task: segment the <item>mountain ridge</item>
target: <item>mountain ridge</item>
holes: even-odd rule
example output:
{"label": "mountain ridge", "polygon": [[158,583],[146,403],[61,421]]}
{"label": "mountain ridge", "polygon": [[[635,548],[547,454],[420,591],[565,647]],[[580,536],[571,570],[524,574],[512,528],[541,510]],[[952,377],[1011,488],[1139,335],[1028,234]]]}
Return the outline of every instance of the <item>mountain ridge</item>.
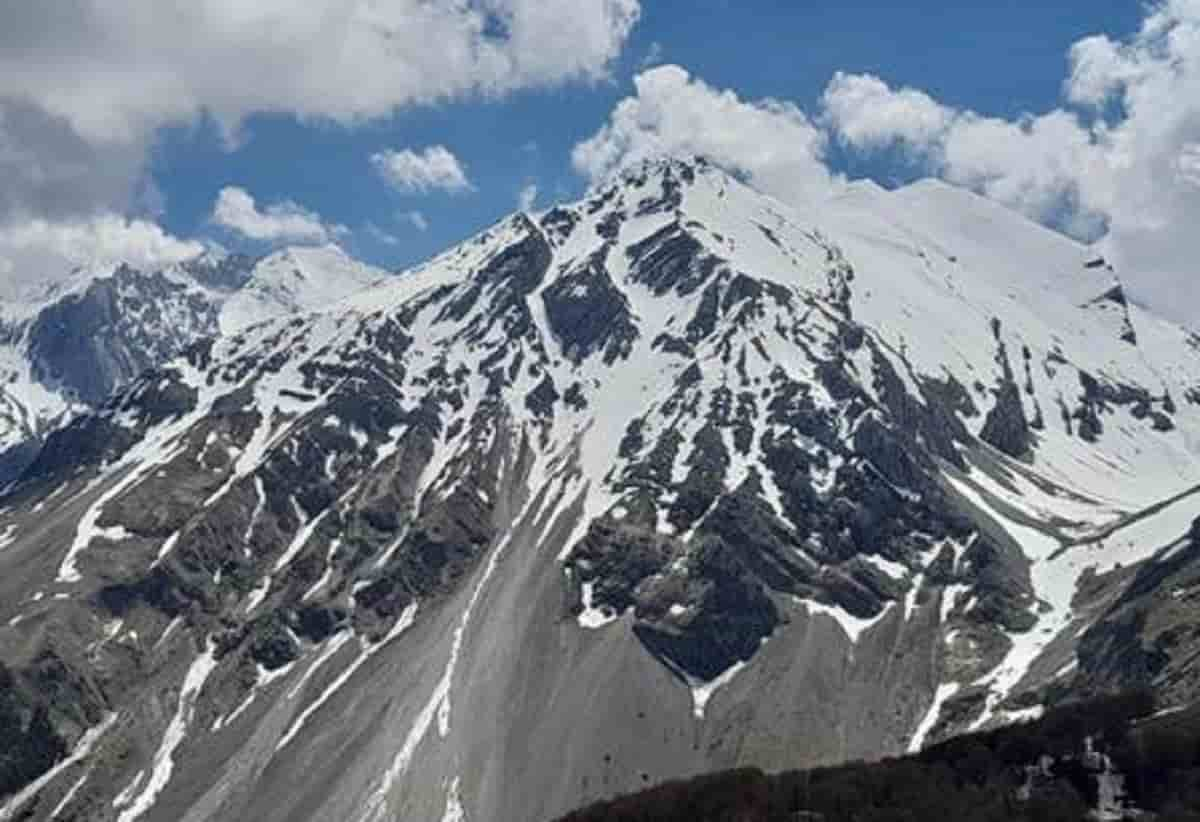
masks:
{"label": "mountain ridge", "polygon": [[[700,159],[649,162],[570,205],[508,218],[413,271],[352,295],[323,311],[269,321],[196,344],[54,434],[5,501],[0,657],[13,668],[21,710],[31,715],[44,702],[30,684],[48,676],[61,687],[51,732],[70,743],[114,713],[72,799],[86,818],[439,818],[546,818],[642,782],[741,764],[783,768],[898,753],[959,732],[1027,717],[1062,700],[1150,683],[1169,705],[1194,699],[1195,520],[1200,513],[1195,452],[1200,356],[1184,331],[1130,304],[1116,320],[1088,303],[1113,288],[1110,272],[1087,268],[1088,249],[995,217],[988,203],[944,211],[870,190],[809,215],[765,197]],[[58,777],[44,788],[47,803],[67,794]],[[134,698],[154,701],[149,716],[132,710]],[[1091,287],[1055,292],[1063,278]]]}
{"label": "mountain ridge", "polygon": [[195,259],[153,271],[140,271],[124,264],[78,269],[70,278],[25,301],[4,303],[0,314],[0,487],[13,480],[47,434],[79,413],[98,404],[141,373],[178,355],[187,344],[212,334],[231,333],[244,325],[323,305],[382,277],[383,272],[352,262],[340,249],[284,249],[261,258],[207,253]]}

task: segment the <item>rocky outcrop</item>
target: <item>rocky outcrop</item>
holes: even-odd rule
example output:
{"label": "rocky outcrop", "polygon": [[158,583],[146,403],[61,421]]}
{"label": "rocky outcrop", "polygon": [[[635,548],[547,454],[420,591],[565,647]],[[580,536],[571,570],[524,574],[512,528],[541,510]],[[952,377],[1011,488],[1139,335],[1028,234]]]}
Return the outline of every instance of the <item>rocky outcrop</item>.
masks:
{"label": "rocky outcrop", "polygon": [[1002,372],[993,391],[995,401],[986,418],[980,437],[985,442],[1010,456],[1019,457],[1027,455],[1030,445],[1031,435],[1029,423],[1026,417],[1021,392],[1015,380],[1006,345],[1001,337],[1001,325],[999,320],[993,318],[992,327],[997,347],[996,362]]}

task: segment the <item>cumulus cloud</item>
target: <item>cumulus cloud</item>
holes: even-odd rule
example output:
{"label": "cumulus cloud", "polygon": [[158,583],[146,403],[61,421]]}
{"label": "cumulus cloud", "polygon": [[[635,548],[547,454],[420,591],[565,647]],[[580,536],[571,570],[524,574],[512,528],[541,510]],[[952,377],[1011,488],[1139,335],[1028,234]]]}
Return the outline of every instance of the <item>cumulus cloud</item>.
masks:
{"label": "cumulus cloud", "polygon": [[946,130],[956,116],[952,110],[938,103],[925,93],[914,89],[893,90],[882,80],[872,75],[855,75],[838,72],[828,85],[822,99],[825,122],[834,124],[840,138],[847,143],[860,148],[879,148],[898,142],[911,150],[922,151]]}
{"label": "cumulus cloud", "polygon": [[201,243],[177,238],[167,233],[158,224],[143,220],[130,220],[112,213],[85,219],[54,221],[37,218],[0,228],[0,273],[5,275],[0,282],[7,297],[14,297],[25,289],[61,279],[66,272],[80,266],[110,267],[122,262],[148,270],[196,257],[206,250]]}
{"label": "cumulus cloud", "polygon": [[185,3],[156,0],[68,0],[64,3],[24,2],[0,4],[0,198],[0,227],[42,219],[67,223],[113,212],[144,215],[155,198],[147,162],[161,128],[211,120],[231,144],[240,138],[245,119],[260,112],[353,124],[390,115],[406,106],[437,103],[471,96],[496,97],[518,89],[604,79],[641,13],[639,0],[387,0],[195,0]]}
{"label": "cumulus cloud", "polygon": [[146,179],[143,173],[148,143],[144,140],[123,143],[91,142],[80,137],[65,119],[51,115],[31,102],[0,98],[0,200],[0,223],[36,217],[51,219],[98,213],[135,206],[139,189]]}
{"label": "cumulus cloud", "polygon": [[272,204],[261,210],[252,194],[239,187],[232,186],[223,188],[219,193],[211,217],[212,223],[237,233],[249,239],[264,242],[326,243],[333,235],[345,233],[341,226],[327,226],[317,214],[289,201]]}
{"label": "cumulus cloud", "polygon": [[1104,160],[1092,134],[1074,113],[1060,110],[1015,121],[986,117],[944,106],[922,91],[909,88],[894,89],[877,76],[836,74],[822,97],[823,122],[843,144],[860,151],[873,151],[898,146],[938,175],[1005,203],[1036,219],[1094,238],[1104,225],[1099,214],[1081,209],[1081,181]]}
{"label": "cumulus cloud", "polygon": [[371,155],[371,162],[379,175],[394,188],[405,193],[425,193],[435,189],[457,194],[473,188],[462,165],[454,154],[442,145],[434,145],[418,152],[411,149],[397,150],[387,150]]}
{"label": "cumulus cloud", "polygon": [[822,159],[826,141],[824,135],[795,104],[771,99],[745,102],[732,91],[715,89],[676,65],[663,65],[647,70],[635,77],[635,95],[619,102],[602,130],[573,148],[572,160],[576,170],[596,181],[627,165],[661,154],[699,154],[746,176],[760,188],[772,194],[793,198],[827,192],[832,178]]}
{"label": "cumulus cloud", "polygon": [[129,140],[165,123],[187,122],[206,111],[232,132],[249,113],[282,112],[349,123],[390,113],[400,106],[444,100],[475,93],[498,94],[519,88],[603,77],[640,14],[639,0],[580,0],[568,4],[533,0],[392,0],[385,4],[370,0],[198,0],[188,3],[135,0],[119,3],[77,0],[67,15],[55,4],[8,4],[0,17],[0,96],[31,101],[53,116],[65,118],[82,137],[97,140]]}
{"label": "cumulus cloud", "polygon": [[944,178],[972,188],[1089,241],[1103,235],[1103,246],[1126,274],[1135,294],[1175,314],[1200,296],[1195,263],[1200,251],[1193,227],[1200,214],[1200,4],[1194,0],[1171,0],[1151,6],[1138,32],[1125,42],[1098,35],[1078,41],[1070,51],[1070,72],[1064,84],[1064,106],[1011,121],[946,107],[918,90],[893,88],[870,75],[837,75],[822,99],[825,125],[846,145],[864,152],[899,145]]}

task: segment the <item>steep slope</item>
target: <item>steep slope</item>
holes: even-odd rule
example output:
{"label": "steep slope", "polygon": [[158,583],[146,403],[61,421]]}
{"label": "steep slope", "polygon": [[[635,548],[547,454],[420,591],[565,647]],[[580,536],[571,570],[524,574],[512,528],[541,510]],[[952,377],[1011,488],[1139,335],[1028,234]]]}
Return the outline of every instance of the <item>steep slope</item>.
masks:
{"label": "steep slope", "polygon": [[286,249],[258,261],[240,255],[206,256],[159,271],[143,272],[123,265],[112,269],[80,269],[62,282],[0,308],[0,486],[6,485],[32,460],[45,434],[85,409],[95,407],[143,371],[177,356],[189,343],[220,332],[231,333],[242,326],[325,305],[380,279],[382,272],[349,260],[338,248]]}
{"label": "steep slope", "polygon": [[902,752],[948,734],[1026,716],[1065,697],[1146,681],[1170,700],[1195,697],[1190,634],[1159,643],[1152,664],[1136,654],[1190,614],[1191,522],[1200,512],[1200,352],[1185,332],[1126,304],[1133,340],[1094,306],[1115,284],[1085,249],[981,199],[932,183],[893,193],[863,187],[803,212],[780,205],[701,161],[647,163],[571,206],[509,219],[423,266],[310,315],[282,318],[199,344],[52,436],[5,503],[0,577],[0,645],[29,758],[55,748],[73,753],[0,811],[101,819],[541,819],[644,782],[742,764],[779,768]]}

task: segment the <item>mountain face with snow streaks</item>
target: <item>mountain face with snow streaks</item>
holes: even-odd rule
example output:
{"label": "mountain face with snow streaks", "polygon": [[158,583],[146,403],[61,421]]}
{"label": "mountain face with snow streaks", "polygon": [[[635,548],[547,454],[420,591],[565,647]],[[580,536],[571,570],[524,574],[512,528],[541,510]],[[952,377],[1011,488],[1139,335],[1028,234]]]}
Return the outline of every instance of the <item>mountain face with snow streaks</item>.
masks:
{"label": "mountain face with snow streaks", "polygon": [[1086,249],[971,194],[930,182],[891,192],[859,185],[800,210],[765,197],[702,160],[661,160],[635,168],[574,204],[512,217],[418,268],[335,301],[288,259],[268,265],[269,281],[222,304],[232,317],[264,295],[321,295],[321,310],[227,325],[155,367],[52,434],[6,497],[0,521],[0,657],[9,678],[0,711],[21,732],[23,760],[56,764],[0,772],[0,818],[68,811],[86,819],[540,819],[647,782],[746,763],[775,769],[900,753],[956,732],[1019,719],[1066,698],[1148,684],[1170,705],[1195,699],[1200,487],[1200,344],[1126,298],[1116,274]]}
{"label": "mountain face with snow streaks", "polygon": [[49,432],[78,414],[98,405],[146,370],[178,356],[189,343],[222,332],[231,333],[241,327],[327,304],[379,280],[383,272],[353,261],[339,249],[332,247],[283,249],[258,261],[241,255],[208,255],[158,271],[142,271],[123,265],[110,269],[80,269],[65,281],[3,306],[0,316],[0,485],[18,477]]}

